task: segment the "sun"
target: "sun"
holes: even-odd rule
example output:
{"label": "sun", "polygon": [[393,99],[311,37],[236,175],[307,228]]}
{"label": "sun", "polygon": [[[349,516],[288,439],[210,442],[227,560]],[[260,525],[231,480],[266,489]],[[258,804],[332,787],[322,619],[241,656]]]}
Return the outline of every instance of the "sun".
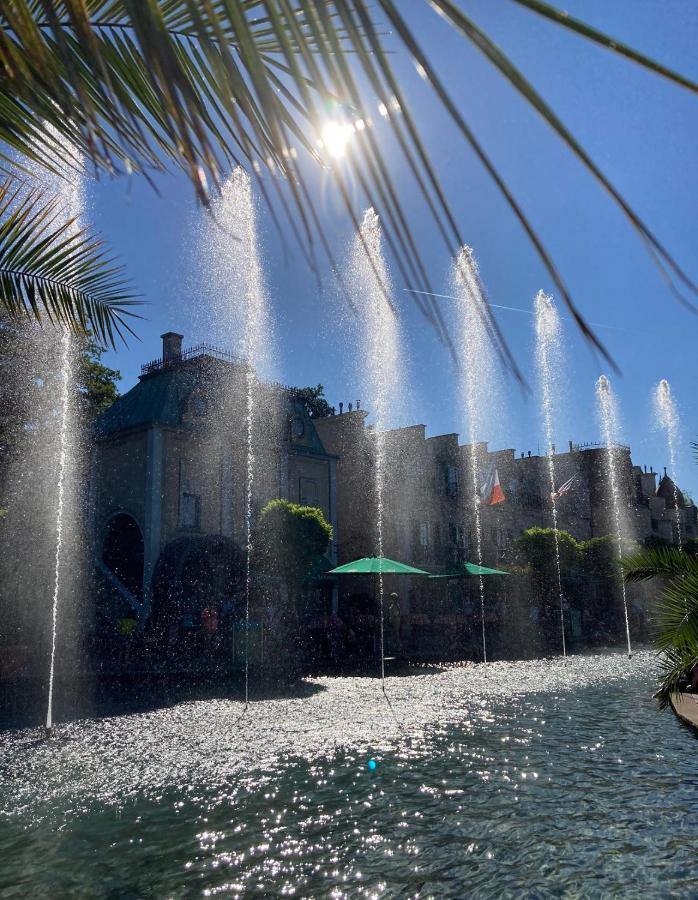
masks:
{"label": "sun", "polygon": [[337,121],[329,121],[323,128],[321,134],[321,144],[330,156],[337,159],[341,158],[345,155],[347,146],[355,131],[355,127],[351,124]]}

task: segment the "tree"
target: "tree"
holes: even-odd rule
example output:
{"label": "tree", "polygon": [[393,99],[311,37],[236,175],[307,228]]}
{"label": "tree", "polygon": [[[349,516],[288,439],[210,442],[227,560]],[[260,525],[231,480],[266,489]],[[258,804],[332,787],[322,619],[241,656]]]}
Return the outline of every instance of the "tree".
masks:
{"label": "tree", "polygon": [[[99,173],[150,173],[174,164],[183,168],[204,205],[227,167],[240,164],[259,177],[260,192],[271,203],[268,190],[280,192],[281,231],[291,230],[314,271],[316,243],[336,268],[300,154],[330,172],[351,222],[358,223],[356,201],[346,181],[356,181],[381,217],[405,285],[441,338],[449,341],[402,198],[405,186],[396,182],[373,127],[373,112],[379,107],[450,256],[455,258],[464,241],[411,106],[409,92],[393,70],[392,51],[407,52],[465,144],[474,152],[522,226],[585,337],[605,352],[573,301],[549,253],[424,50],[406,5],[391,0],[268,1],[261,6],[257,0],[151,0],[139,4],[122,0],[42,0],[10,0],[0,10],[0,86],[4,99],[0,140],[20,155],[19,163],[5,151],[4,165],[25,178],[32,176],[26,162],[58,172],[75,172],[81,154]],[[29,314],[52,315],[75,328],[89,324],[101,340],[113,337],[129,313],[115,288],[92,298],[89,279],[70,285],[74,268],[62,267],[58,243],[46,245],[39,271],[31,254],[22,256],[19,242],[0,235],[4,275],[0,302]],[[476,48],[542,118],[617,204],[676,293],[698,289],[527,79],[493,41],[453,0],[431,0],[431,5],[465,42]],[[521,7],[690,91],[698,92],[698,84],[542,0],[514,0]],[[492,338],[501,354],[516,368],[487,303],[480,311],[490,324]],[[338,139],[346,149],[347,169],[331,158]],[[12,227],[24,229],[32,247],[32,217]],[[92,275],[105,274],[104,260],[92,266]],[[286,176],[263,180],[264,172]],[[52,281],[42,275],[53,269]]]}
{"label": "tree", "polygon": [[117,383],[122,377],[120,371],[106,366],[101,361],[105,351],[92,336],[86,336],[82,342],[82,349],[78,357],[77,374],[77,386],[82,398],[82,405],[87,417],[91,420],[112,405],[119,395]]}
{"label": "tree", "polygon": [[[554,529],[533,527],[524,531],[514,541],[514,552],[516,564],[527,567],[542,580],[547,581],[557,578],[557,567],[555,533]],[[560,567],[562,574],[569,574],[577,568],[580,560],[578,542],[566,531],[558,529],[557,542],[560,558]]]}
{"label": "tree", "polygon": [[293,397],[304,404],[311,418],[319,418],[331,415],[332,409],[325,397],[323,384],[318,384],[317,387],[293,388],[291,392]]}
{"label": "tree", "polygon": [[658,698],[662,707],[667,705],[672,694],[677,691],[685,674],[698,664],[698,558],[676,547],[644,549],[622,561],[626,581],[630,583],[662,577],[666,585],[658,598],[656,617],[657,635],[654,643],[660,654],[662,669]]}
{"label": "tree", "polygon": [[298,505],[283,499],[269,501],[261,512],[257,532],[257,539],[261,558],[260,562],[265,571],[283,580],[293,595],[297,593],[304,579],[312,574],[332,539],[332,528],[319,508]]}
{"label": "tree", "polygon": [[[580,542],[579,547],[582,564],[588,575],[610,578],[619,576],[619,561],[618,540],[615,535],[604,535]],[[622,543],[623,557],[637,551],[637,543],[625,540]]]}

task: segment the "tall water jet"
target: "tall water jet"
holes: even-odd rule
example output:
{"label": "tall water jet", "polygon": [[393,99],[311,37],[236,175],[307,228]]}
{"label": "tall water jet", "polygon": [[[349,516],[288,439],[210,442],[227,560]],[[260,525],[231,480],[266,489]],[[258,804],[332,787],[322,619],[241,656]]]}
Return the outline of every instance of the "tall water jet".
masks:
{"label": "tall water jet", "polygon": [[655,388],[654,397],[655,412],[660,426],[665,430],[670,460],[670,476],[672,480],[674,496],[677,542],[680,549],[683,545],[683,540],[681,524],[681,514],[679,505],[676,469],[676,446],[678,442],[679,430],[679,414],[671,392],[669,382],[662,378]]}
{"label": "tall water jet", "polygon": [[[491,337],[486,316],[486,302],[476,260],[472,248],[464,246],[453,264],[452,272],[453,292],[456,298],[457,334],[460,368],[460,392],[463,402],[463,410],[468,429],[471,479],[471,498],[475,528],[475,547],[478,565],[483,565],[483,531],[479,475],[481,462],[478,458],[477,440],[481,438],[487,423],[488,412],[498,405],[498,379]],[[483,576],[479,576],[479,588],[483,661],[487,663],[487,647],[485,621],[485,585]]]}
{"label": "tall water jet", "polygon": [[[52,507],[53,521],[46,524],[52,546],[51,563],[43,570],[38,538],[30,568],[22,573],[22,581],[43,576],[50,581],[49,660],[48,685],[45,727],[48,735],[54,726],[54,698],[57,668],[60,661],[66,668],[69,652],[59,653],[59,634],[67,652],[70,612],[67,601],[79,593],[78,586],[83,567],[81,555],[84,549],[81,521],[83,483],[87,481],[82,472],[82,439],[75,371],[79,342],[69,329],[44,321],[39,326],[34,323],[17,323],[23,334],[23,353],[32,358],[30,366],[36,370],[32,383],[40,386],[41,399],[36,398],[37,408],[31,410],[35,422],[22,435],[25,471],[16,472],[12,477],[21,477],[32,470],[35,489],[41,494],[40,502],[46,504],[55,490]],[[58,220],[73,221],[66,236],[75,238],[84,226],[85,199],[83,161],[77,148],[50,127],[46,126],[53,143],[61,146],[61,156],[71,160],[64,168],[63,177],[38,165],[33,167],[33,177],[48,198],[56,198]],[[29,497],[25,478],[24,498],[21,487],[16,499],[21,503]],[[41,594],[34,584],[32,592],[35,598]],[[38,513],[33,524],[35,529],[42,515]]]}
{"label": "tall water jet", "polygon": [[536,357],[540,395],[540,407],[546,442],[546,454],[552,510],[556,573],[559,597],[562,654],[566,658],[565,624],[564,615],[564,599],[561,574],[556,485],[555,459],[553,439],[553,425],[555,417],[556,390],[562,370],[562,332],[560,318],[552,297],[540,290],[534,300],[535,312]]}
{"label": "tall water jet", "polygon": [[606,452],[605,458],[607,482],[610,488],[619,565],[619,575],[621,587],[627,643],[628,657],[632,655],[625,583],[620,566],[623,556],[623,521],[618,468],[619,454],[618,440],[619,420],[616,400],[612,392],[609,380],[606,375],[601,375],[596,384],[596,392],[599,415]]}
{"label": "tall water jet", "polygon": [[[261,426],[260,408],[262,388],[257,377],[260,371],[268,375],[271,352],[271,335],[267,295],[260,258],[255,205],[250,177],[243,169],[237,167],[222,187],[220,197],[214,202],[204,241],[204,260],[213,289],[210,326],[219,342],[235,348],[243,360],[244,458],[244,513],[243,538],[245,553],[245,703],[249,704],[249,651],[250,605],[252,589],[252,560],[254,552],[254,509],[260,478],[259,448],[264,445],[259,433]],[[218,435],[220,445],[228,439],[226,432]]]}
{"label": "tall water jet", "polygon": [[[374,421],[373,435],[374,445],[374,484],[376,503],[375,542],[377,557],[384,557],[384,528],[387,467],[385,433],[400,401],[400,377],[402,369],[402,344],[397,313],[394,307],[392,285],[382,246],[380,221],[373,209],[369,208],[365,213],[358,233],[353,240],[349,267],[350,283],[356,292],[355,301],[362,320],[362,352],[360,356],[364,382],[363,386]],[[382,690],[385,694],[385,654],[384,575],[379,573],[379,605]]]}

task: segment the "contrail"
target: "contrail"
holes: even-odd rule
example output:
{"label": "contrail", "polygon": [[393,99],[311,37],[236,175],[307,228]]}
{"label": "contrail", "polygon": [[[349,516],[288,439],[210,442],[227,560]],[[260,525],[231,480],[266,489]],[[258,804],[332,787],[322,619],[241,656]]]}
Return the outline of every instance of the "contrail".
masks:
{"label": "contrail", "polygon": [[[533,310],[502,305],[487,302],[491,308],[493,308],[525,314],[533,316],[535,314]],[[439,298],[456,300],[459,298],[449,295],[419,290],[403,288],[404,292],[426,295]],[[606,324],[589,322],[589,325],[596,328],[600,328],[618,331],[626,331],[626,329],[621,327]],[[561,316],[568,321],[574,321],[571,317]]]}

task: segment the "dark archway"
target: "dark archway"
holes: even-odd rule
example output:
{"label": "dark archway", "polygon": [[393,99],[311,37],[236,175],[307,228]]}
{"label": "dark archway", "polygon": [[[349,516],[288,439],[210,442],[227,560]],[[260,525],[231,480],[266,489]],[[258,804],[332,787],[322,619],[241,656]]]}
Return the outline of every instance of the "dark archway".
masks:
{"label": "dark archway", "polygon": [[144,543],[141,531],[135,519],[126,513],[119,513],[112,517],[107,523],[102,552],[102,561],[132,594],[141,600],[143,592],[144,558]]}
{"label": "dark archway", "polygon": [[185,537],[174,540],[163,549],[155,568],[153,579],[152,625],[159,630],[177,622],[195,626],[200,623],[202,610],[214,607],[221,612],[226,609],[230,618],[237,619],[239,610],[235,598],[244,587],[244,557],[239,547],[229,538],[218,534],[198,537]]}

